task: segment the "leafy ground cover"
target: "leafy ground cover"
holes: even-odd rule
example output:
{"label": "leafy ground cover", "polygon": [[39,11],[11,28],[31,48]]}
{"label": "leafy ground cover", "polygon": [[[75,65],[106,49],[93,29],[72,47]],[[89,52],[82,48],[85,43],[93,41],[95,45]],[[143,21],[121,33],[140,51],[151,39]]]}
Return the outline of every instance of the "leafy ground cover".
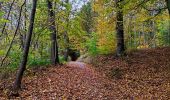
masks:
{"label": "leafy ground cover", "polygon": [[[164,48],[160,48],[135,51],[128,53],[126,57],[117,58],[112,55],[103,55],[97,56],[94,60],[93,58],[93,63],[89,64],[81,62],[70,62],[64,65],[60,66],[54,66],[47,68],[37,68],[31,71],[24,77],[23,82],[22,91],[20,91],[20,97],[14,99],[35,100],[94,100],[112,100],[117,99],[121,100],[123,99],[130,100],[134,100],[138,99],[143,100],[148,100],[152,99],[155,100],[159,99],[166,100],[170,99],[170,48],[166,47]],[[7,99],[7,89],[10,88],[9,85],[13,79],[12,78],[1,82],[0,87],[0,99]]]}

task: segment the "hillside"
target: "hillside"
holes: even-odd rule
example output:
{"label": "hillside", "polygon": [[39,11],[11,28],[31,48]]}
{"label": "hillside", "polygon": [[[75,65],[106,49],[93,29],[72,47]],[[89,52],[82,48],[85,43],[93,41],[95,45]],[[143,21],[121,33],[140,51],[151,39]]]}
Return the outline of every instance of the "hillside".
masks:
{"label": "hillside", "polygon": [[[22,91],[20,91],[20,96],[16,99],[26,99],[51,100],[55,99],[60,100],[70,100],[74,99],[79,100],[110,100],[117,99],[121,100],[124,99],[129,100],[138,99],[143,100],[154,99],[152,100],[159,99],[166,100],[170,99],[170,50],[169,46],[164,48],[160,48],[135,51],[129,52],[126,57],[117,58],[112,55],[103,55],[97,56],[94,60],[93,58],[93,63],[89,64],[81,62],[70,62],[65,65],[59,66],[54,66],[46,68],[39,68],[32,70],[28,75],[24,77],[23,82]],[[7,97],[5,93],[9,82],[1,82],[0,95],[0,99],[5,100]]]}

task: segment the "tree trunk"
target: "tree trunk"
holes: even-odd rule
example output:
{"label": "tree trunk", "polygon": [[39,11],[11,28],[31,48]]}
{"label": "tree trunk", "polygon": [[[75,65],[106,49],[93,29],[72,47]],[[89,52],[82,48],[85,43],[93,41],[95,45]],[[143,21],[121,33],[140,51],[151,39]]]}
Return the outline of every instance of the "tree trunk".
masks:
{"label": "tree trunk", "polygon": [[16,91],[17,92],[19,88],[20,90],[21,86],[22,77],[26,68],[27,60],[28,55],[29,51],[30,44],[33,31],[34,24],[34,20],[36,11],[37,0],[33,0],[33,7],[31,12],[30,23],[27,36],[26,41],[24,48],[23,55],[21,61],[21,62],[18,73],[17,72],[17,76],[13,86],[14,91]]}
{"label": "tree trunk", "polygon": [[49,15],[48,13],[49,19],[49,28],[51,32],[51,64],[53,65],[57,65],[55,64],[59,63],[58,49],[58,45],[56,31],[55,18],[55,14],[52,6],[52,2],[49,0],[47,0],[48,11]]}
{"label": "tree trunk", "polygon": [[170,0],[166,0],[166,2],[169,14],[169,21],[168,34],[168,43],[169,41],[168,45],[170,45],[170,38],[169,40],[170,36]]}
{"label": "tree trunk", "polygon": [[169,15],[170,17],[170,0],[166,0],[167,7],[168,9]]}
{"label": "tree trunk", "polygon": [[64,56],[64,60],[67,61],[68,61],[69,51],[70,47],[69,49],[69,39],[67,31],[65,32],[64,33],[64,38],[65,44],[66,48],[65,46]]}
{"label": "tree trunk", "polygon": [[[70,48],[69,41],[68,31],[69,25],[69,20],[70,12],[71,11],[67,12],[66,25],[67,23],[66,27],[66,31],[64,33],[64,37],[65,45],[66,47],[65,46],[64,59],[66,61],[68,61],[69,52]],[[64,1],[66,2],[67,5],[69,2],[69,0]],[[67,10],[68,10],[68,9],[67,8]]]}
{"label": "tree trunk", "polygon": [[116,24],[117,38],[117,53],[116,51],[117,56],[121,56],[124,55],[125,48],[124,43],[124,35],[123,20],[123,12],[121,2],[124,0],[115,0],[116,2],[117,13],[116,16],[117,21]]}

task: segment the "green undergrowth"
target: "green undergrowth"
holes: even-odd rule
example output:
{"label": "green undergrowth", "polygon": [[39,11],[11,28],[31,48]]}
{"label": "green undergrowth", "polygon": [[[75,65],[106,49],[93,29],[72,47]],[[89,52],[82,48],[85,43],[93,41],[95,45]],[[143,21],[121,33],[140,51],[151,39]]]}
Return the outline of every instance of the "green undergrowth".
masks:
{"label": "green undergrowth", "polygon": [[[2,67],[0,67],[0,79],[5,79],[11,76],[11,75],[16,73],[19,67],[21,62],[21,58],[22,52],[20,51],[11,51],[8,57],[6,58],[4,63]],[[45,55],[41,56],[37,54],[30,53],[28,57],[27,68],[26,70],[28,71],[29,70],[39,68],[45,68],[49,66],[50,64],[50,62],[49,55]],[[63,56],[59,56],[60,63],[65,63]]]}

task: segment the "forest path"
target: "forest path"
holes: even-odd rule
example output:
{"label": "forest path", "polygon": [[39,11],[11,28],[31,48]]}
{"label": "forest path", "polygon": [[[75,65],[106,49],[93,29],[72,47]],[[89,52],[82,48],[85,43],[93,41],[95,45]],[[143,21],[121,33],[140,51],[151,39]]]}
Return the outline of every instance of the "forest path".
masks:
{"label": "forest path", "polygon": [[83,62],[73,61],[71,61],[67,63],[66,66],[75,68],[79,68],[83,70],[88,70],[88,71],[93,73],[90,74],[92,74],[96,73],[94,72],[94,68],[90,65]]}
{"label": "forest path", "polygon": [[88,69],[88,67],[89,65],[82,62],[76,62],[78,61],[74,62],[72,61],[70,62],[69,62],[65,65],[72,67],[76,67],[84,69]]}
{"label": "forest path", "polygon": [[114,82],[110,82],[107,78],[103,76],[99,73],[90,65],[80,62],[68,62],[66,65],[53,67],[46,69],[42,69],[38,74],[33,77],[27,77],[23,79],[24,83],[22,83],[26,86],[25,90],[21,92],[21,95],[22,99],[27,99],[46,100],[51,100],[55,99],[60,100],[70,100],[74,99],[79,100],[91,100],[95,98],[97,100],[104,100],[102,99],[112,100],[116,97],[114,91],[116,91]]}

